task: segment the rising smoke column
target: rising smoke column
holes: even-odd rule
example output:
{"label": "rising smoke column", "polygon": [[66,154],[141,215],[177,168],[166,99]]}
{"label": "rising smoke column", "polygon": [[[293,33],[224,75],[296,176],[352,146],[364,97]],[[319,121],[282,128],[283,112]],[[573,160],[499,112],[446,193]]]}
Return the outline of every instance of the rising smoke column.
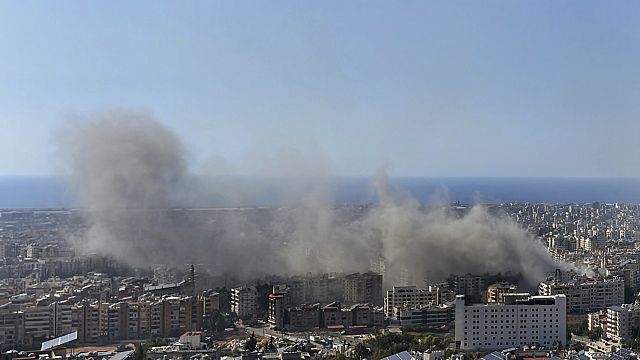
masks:
{"label": "rising smoke column", "polygon": [[368,248],[359,241],[342,241],[354,236],[342,236],[344,229],[334,227],[335,220],[323,176],[297,182],[291,188],[291,199],[297,198],[295,206],[277,211],[261,209],[201,211],[187,211],[183,209],[195,203],[202,205],[202,198],[224,198],[238,199],[244,196],[229,193],[230,188],[216,189],[216,183],[190,172],[184,147],[178,137],[147,113],[115,111],[82,118],[63,129],[60,144],[71,184],[88,219],[88,231],[81,237],[72,239],[75,246],[81,250],[113,256],[131,265],[145,267],[154,264],[166,264],[183,267],[190,262],[205,264],[214,272],[231,273],[241,278],[271,274],[292,274],[314,272],[363,270],[369,256]]}
{"label": "rising smoke column", "polygon": [[[308,272],[344,272],[367,271],[371,258],[384,257],[388,267],[387,280],[395,278],[401,270],[408,269],[418,282],[427,273],[432,280],[442,280],[449,274],[510,272],[523,274],[531,285],[541,280],[545,272],[557,266],[542,245],[512,220],[491,215],[479,205],[460,218],[445,206],[424,209],[414,198],[390,188],[385,175],[377,177],[376,186],[379,202],[363,214],[351,218],[345,209],[332,207],[327,175],[318,174],[303,186],[294,186],[290,199],[296,199],[291,206],[278,209],[221,210],[210,212],[176,210],[218,194],[235,199],[246,199],[245,194],[228,194],[230,188],[217,189],[216,183],[190,172],[185,149],[179,138],[147,113],[116,111],[85,118],[64,129],[60,144],[80,206],[88,215],[88,232],[73,243],[86,251],[115,256],[131,265],[144,267],[159,263],[183,267],[190,262],[206,264],[214,274],[230,272],[240,278],[248,279],[269,274],[302,274]],[[290,169],[285,157],[273,160]]]}
{"label": "rising smoke column", "polygon": [[163,219],[153,216],[161,210],[173,205],[187,174],[187,165],[183,146],[177,136],[152,119],[150,115],[142,112],[114,111],[97,115],[89,120],[85,119],[69,124],[63,133],[61,145],[69,170],[69,176],[81,208],[89,214],[89,231],[79,244],[87,251],[113,255],[132,264],[142,264],[152,256],[165,251],[172,251],[174,247],[171,242],[156,241],[154,230]]}
{"label": "rising smoke column", "polygon": [[414,199],[391,188],[384,173],[376,179],[377,194],[380,200],[379,204],[369,215],[365,221],[365,226],[375,229],[381,238],[382,253],[388,264],[390,276],[395,278],[402,269],[409,269],[414,278],[428,275],[431,280],[442,280],[450,274],[462,275],[468,273],[477,274],[507,272],[523,275],[526,287],[535,288],[538,282],[543,279],[546,272],[559,266],[539,240],[528,233],[518,224],[509,218],[489,214],[484,206],[476,205],[466,214],[459,216],[453,212],[449,206],[435,206],[425,209]]}

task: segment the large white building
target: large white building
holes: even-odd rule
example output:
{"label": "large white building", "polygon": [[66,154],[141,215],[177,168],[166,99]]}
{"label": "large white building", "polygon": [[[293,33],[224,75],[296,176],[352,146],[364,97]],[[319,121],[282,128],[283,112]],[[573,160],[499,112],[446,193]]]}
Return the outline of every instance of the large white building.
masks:
{"label": "large white building", "polygon": [[621,278],[605,279],[592,279],[584,277],[580,277],[575,279],[566,281],[559,281],[555,279],[544,281],[539,284],[539,294],[546,296],[561,294],[565,295],[567,299],[567,312],[572,313],[585,313],[603,310],[611,306],[618,305],[624,302],[624,282]]}
{"label": "large white building", "polygon": [[245,318],[251,316],[257,312],[257,296],[258,296],[256,288],[252,286],[246,287],[240,287],[231,289],[231,310],[236,313],[239,318]]}
{"label": "large white building", "polygon": [[516,300],[511,304],[479,304],[465,305],[464,296],[456,296],[455,321],[455,341],[461,350],[473,350],[488,351],[528,345],[537,345],[551,348],[558,341],[562,346],[566,345],[566,299],[565,295],[543,296],[531,296],[525,299]]}

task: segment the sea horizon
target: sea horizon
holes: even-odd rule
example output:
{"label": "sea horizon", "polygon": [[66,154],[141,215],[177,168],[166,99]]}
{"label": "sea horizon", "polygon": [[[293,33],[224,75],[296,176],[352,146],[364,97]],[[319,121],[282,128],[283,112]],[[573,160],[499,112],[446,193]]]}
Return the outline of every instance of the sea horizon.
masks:
{"label": "sea horizon", "polygon": [[[640,178],[598,177],[497,177],[475,176],[391,176],[389,182],[393,188],[410,195],[422,203],[437,201],[458,202],[467,204],[486,203],[525,202],[548,203],[588,203],[593,202],[616,203],[640,203]],[[60,177],[48,176],[0,176],[0,209],[74,208],[78,206],[71,187]],[[209,188],[215,190],[218,185],[222,193],[232,184],[235,192],[251,194],[234,200],[224,199],[212,193],[207,196],[199,197],[197,203],[179,205],[198,207],[219,207],[238,206],[242,207],[263,206],[277,206],[285,204],[290,185],[283,178],[269,177],[229,176],[212,179]],[[374,178],[362,176],[334,176],[327,181],[333,204],[357,204],[372,203],[377,201],[373,184]],[[302,187],[298,191],[298,195],[306,189]],[[289,179],[293,184],[296,179]]]}

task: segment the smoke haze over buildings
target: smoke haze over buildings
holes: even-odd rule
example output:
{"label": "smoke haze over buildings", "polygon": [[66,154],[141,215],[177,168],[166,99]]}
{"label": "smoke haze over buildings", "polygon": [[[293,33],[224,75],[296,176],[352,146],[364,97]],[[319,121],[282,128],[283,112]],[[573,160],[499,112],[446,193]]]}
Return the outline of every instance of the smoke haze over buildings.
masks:
{"label": "smoke haze over buildings", "polygon": [[297,177],[292,183],[288,206],[276,209],[220,209],[212,211],[179,210],[199,204],[205,198],[240,199],[252,195],[239,188],[219,185],[211,175],[224,176],[232,166],[217,158],[209,164],[208,175],[196,174],[190,169],[186,150],[178,136],[155,120],[151,114],[127,111],[115,111],[84,118],[69,125],[62,132],[60,146],[70,182],[74,188],[81,208],[87,212],[89,227],[85,234],[71,239],[77,248],[113,256],[135,266],[145,266],[162,263],[181,266],[189,262],[204,263],[213,271],[248,278],[257,274],[299,274],[309,272],[333,272],[367,271],[371,260],[382,255],[387,265],[387,281],[406,269],[418,277],[427,275],[437,281],[452,273],[512,272],[525,274],[527,283],[533,284],[556,265],[542,244],[510,219],[489,214],[483,206],[476,206],[467,213],[459,214],[444,206],[423,207],[418,201],[390,186],[381,172],[374,182],[378,203],[366,208],[335,208],[328,184],[330,167],[317,158],[307,161],[302,152],[264,149],[264,168],[257,173],[270,176]]}

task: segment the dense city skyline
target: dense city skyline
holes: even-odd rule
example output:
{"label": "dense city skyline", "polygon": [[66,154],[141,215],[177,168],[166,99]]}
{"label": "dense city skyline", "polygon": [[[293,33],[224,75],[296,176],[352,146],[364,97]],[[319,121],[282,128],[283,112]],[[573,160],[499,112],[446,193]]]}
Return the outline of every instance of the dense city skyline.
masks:
{"label": "dense city skyline", "polygon": [[640,1],[561,1],[293,1],[70,1],[0,0],[0,177],[0,360],[640,360],[640,351],[640,111]]}

